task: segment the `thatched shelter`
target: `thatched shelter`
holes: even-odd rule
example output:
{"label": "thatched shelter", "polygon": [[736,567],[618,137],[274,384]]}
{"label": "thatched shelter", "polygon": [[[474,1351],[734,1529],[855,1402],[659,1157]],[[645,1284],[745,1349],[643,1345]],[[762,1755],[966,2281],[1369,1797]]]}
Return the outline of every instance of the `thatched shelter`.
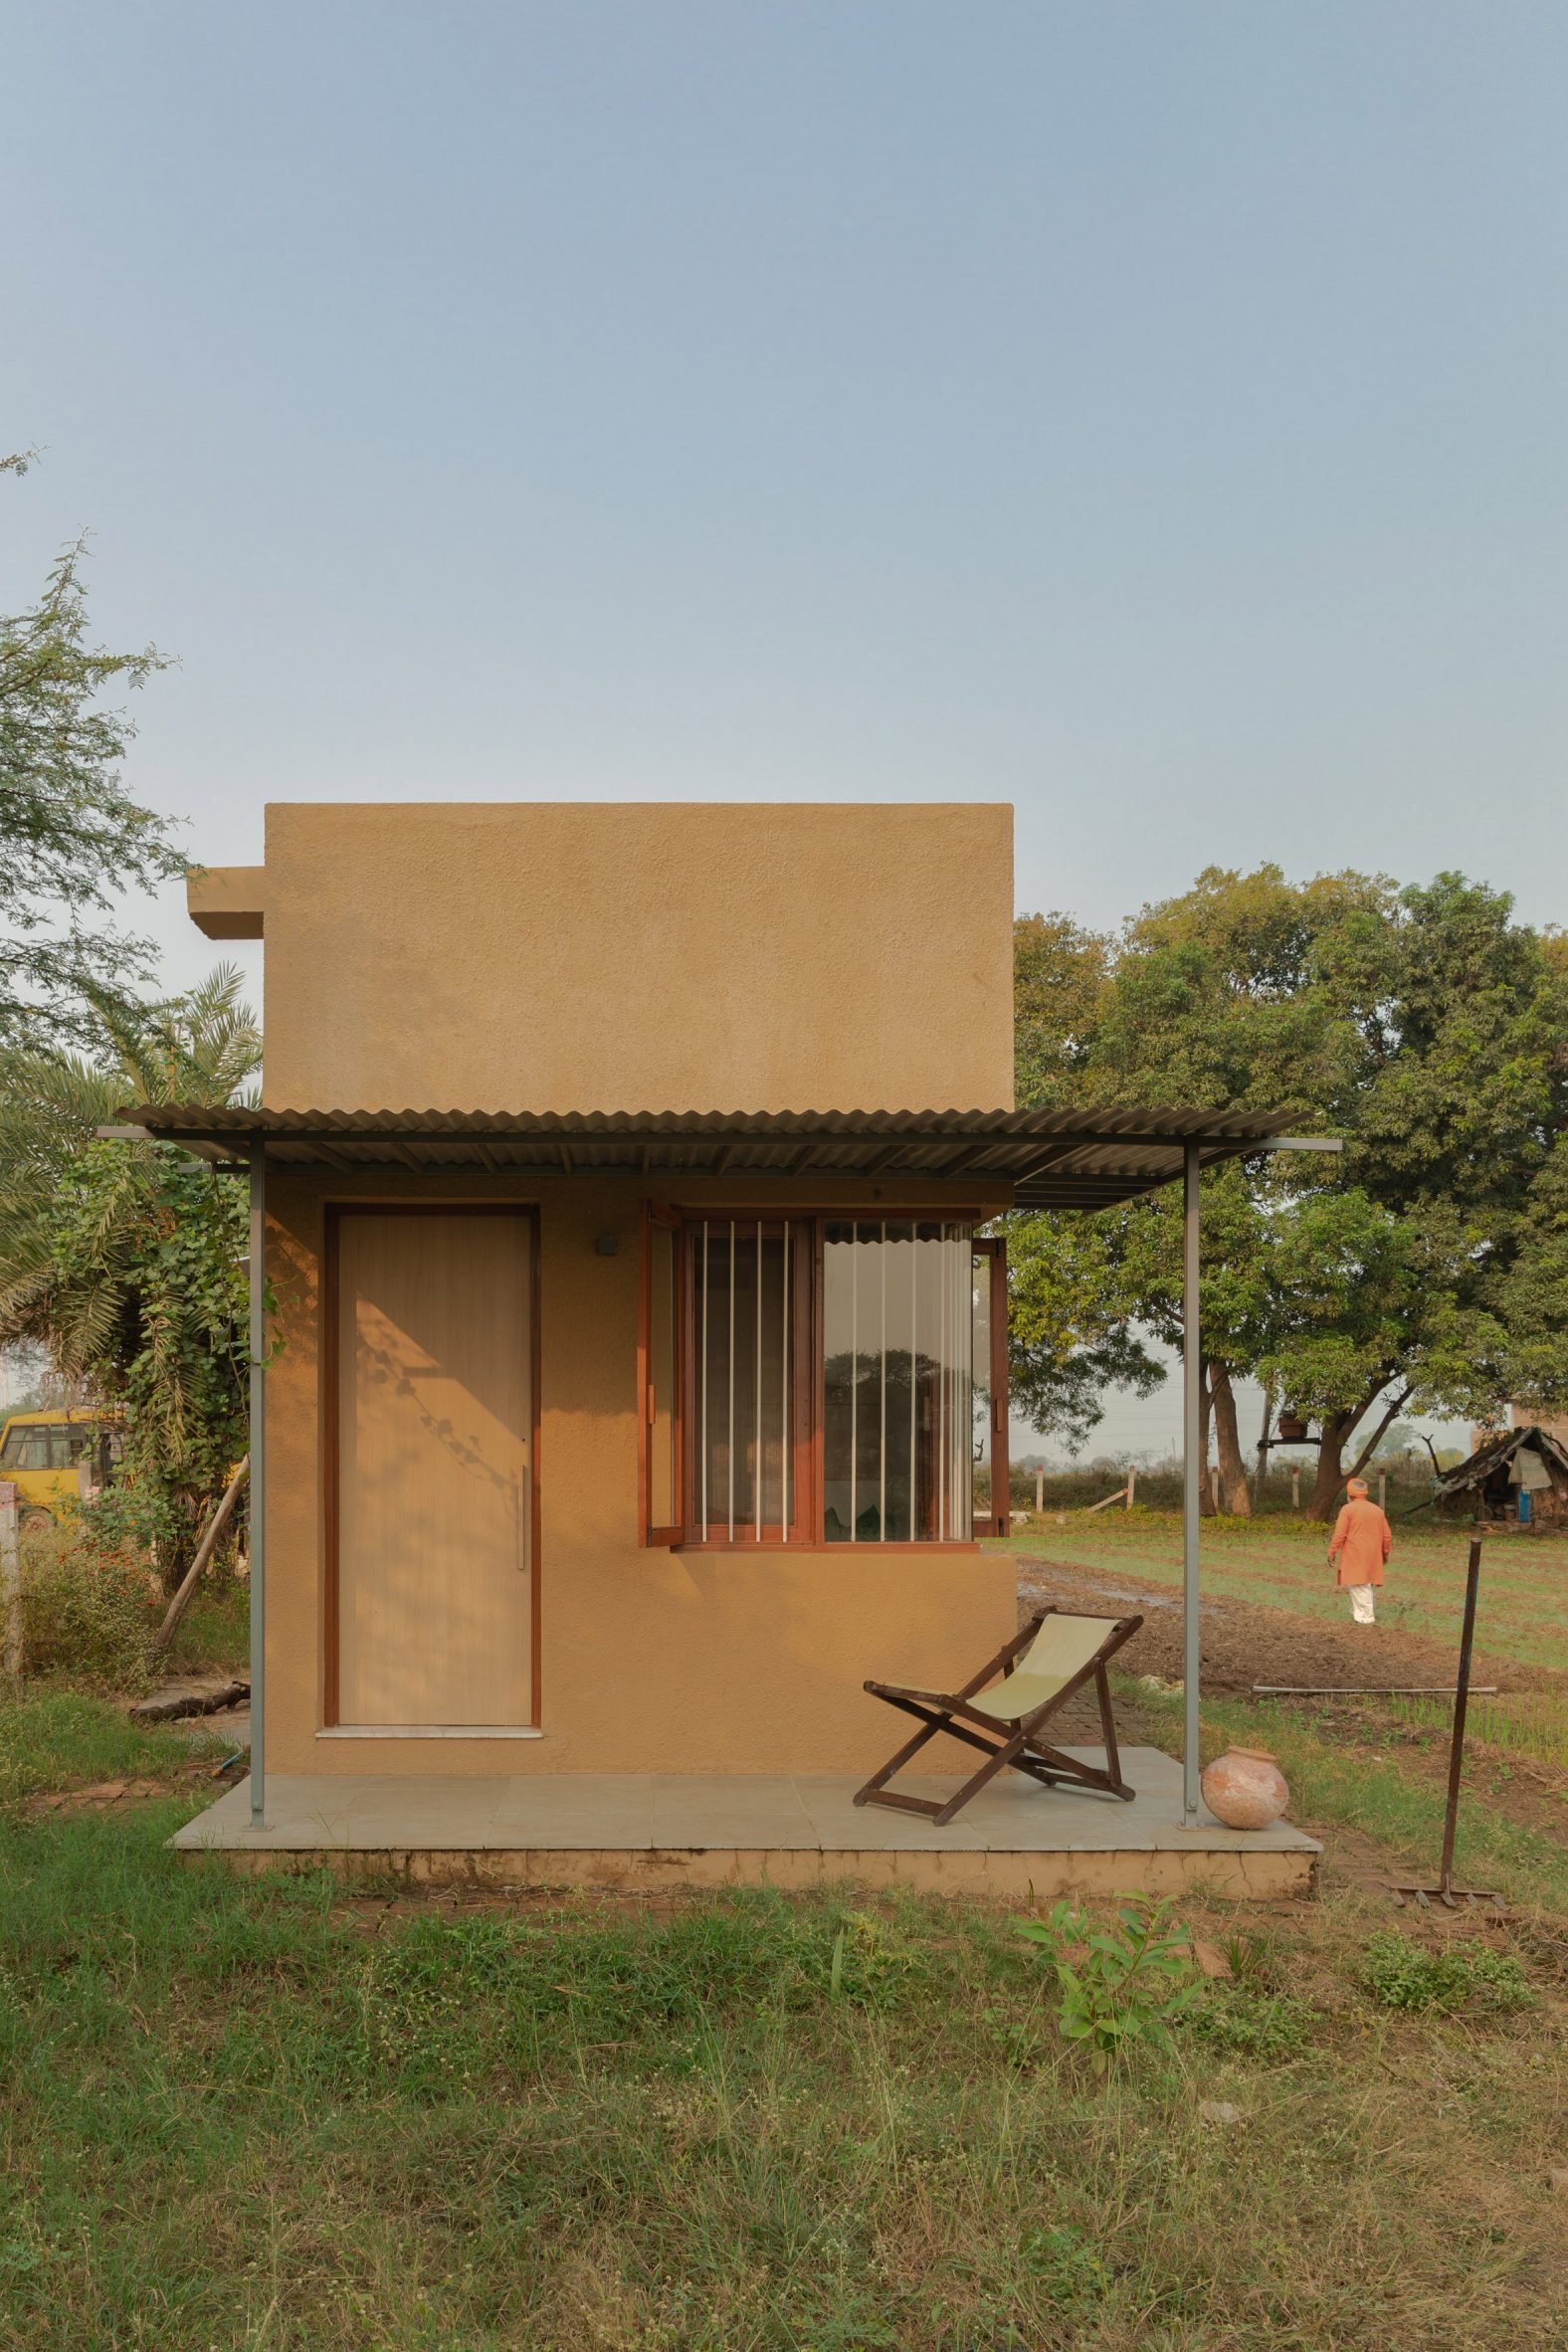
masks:
{"label": "thatched shelter", "polygon": [[1439,1513],[1525,1524],[1568,1521],[1568,1448],[1538,1424],[1528,1424],[1488,1437],[1468,1460],[1439,1476],[1434,1494]]}

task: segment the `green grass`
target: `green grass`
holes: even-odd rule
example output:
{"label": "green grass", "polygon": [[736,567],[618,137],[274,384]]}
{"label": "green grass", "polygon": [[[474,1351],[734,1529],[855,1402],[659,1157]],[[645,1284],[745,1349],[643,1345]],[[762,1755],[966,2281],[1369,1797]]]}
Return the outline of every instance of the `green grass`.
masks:
{"label": "green grass", "polygon": [[[1246,1600],[1314,1617],[1342,1616],[1344,1604],[1325,1561],[1328,1530],[1305,1521],[1272,1518],[1258,1522],[1222,1518],[1203,1522],[1201,1541],[1202,1583],[1206,1596]],[[1482,1561],[1477,1642],[1482,1651],[1526,1664],[1561,1667],[1568,1663],[1568,1537],[1493,1536],[1488,1537]],[[1050,1514],[996,1548],[1080,1563],[1084,1568],[1117,1570],[1160,1587],[1181,1582],[1181,1524],[1176,1514],[1115,1509],[1094,1517],[1070,1512],[1063,1527]],[[1462,1620],[1470,1528],[1462,1523],[1431,1529],[1395,1523],[1393,1553],[1378,1604],[1379,1620],[1457,1647]]]}
{"label": "green grass", "polygon": [[[1195,1924],[1247,1945],[1239,1983],[1206,1999],[1172,2055],[1097,2078],[1055,2035],[1051,1971],[1000,1914],[957,1902],[713,1895],[654,1914],[578,1902],[554,1911],[344,1904],[323,1878],[249,1879],[177,1865],[162,1842],[191,1805],[172,1796],[127,1815],[0,1819],[0,2035],[6,2091],[0,2166],[0,2336],[9,2352],[383,2349],[395,2352],[1468,2352],[1472,2345],[1561,2346],[1561,2212],[1542,2185],[1562,2094],[1562,2004],[1541,1932],[1518,1942],[1537,1999],[1522,2017],[1393,2011],[1365,1988],[1369,1943],[1388,1915],[1353,1893],[1274,1912],[1207,1905]],[[0,1714],[6,1795],[117,1771],[166,1769],[189,1752],[170,1734],[132,1734],[108,1709],[56,1693]],[[1231,2101],[1244,2119],[1229,2132],[1201,2121],[1202,2099]]]}
{"label": "green grass", "polygon": [[[1206,1762],[1234,1741],[1264,1746],[1274,1752],[1291,1788],[1290,1818],[1357,1829],[1378,1842],[1396,1860],[1434,1878],[1442,1842],[1447,1786],[1407,1771],[1394,1759],[1374,1761],[1336,1740],[1319,1735],[1301,1713],[1279,1702],[1221,1698],[1202,1701],[1202,1753]],[[1564,1834],[1554,1838],[1511,1821],[1488,1807],[1475,1787],[1474,1768],[1462,1791],[1456,1858],[1456,1877],[1496,1889],[1508,1897],[1568,1913],[1568,1804],[1564,1808]],[[1123,1683],[1163,1746],[1179,1753],[1182,1703],[1179,1692],[1158,1692]]]}

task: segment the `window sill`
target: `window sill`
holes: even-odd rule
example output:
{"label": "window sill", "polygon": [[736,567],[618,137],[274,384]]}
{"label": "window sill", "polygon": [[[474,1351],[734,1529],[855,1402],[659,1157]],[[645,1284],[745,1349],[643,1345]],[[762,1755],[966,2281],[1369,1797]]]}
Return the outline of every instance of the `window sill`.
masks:
{"label": "window sill", "polygon": [[826,1539],[807,1538],[790,1541],[709,1541],[689,1540],[663,1547],[679,1553],[797,1556],[921,1554],[928,1555],[973,1555],[981,1551],[980,1539],[956,1539],[937,1541],[830,1541]]}

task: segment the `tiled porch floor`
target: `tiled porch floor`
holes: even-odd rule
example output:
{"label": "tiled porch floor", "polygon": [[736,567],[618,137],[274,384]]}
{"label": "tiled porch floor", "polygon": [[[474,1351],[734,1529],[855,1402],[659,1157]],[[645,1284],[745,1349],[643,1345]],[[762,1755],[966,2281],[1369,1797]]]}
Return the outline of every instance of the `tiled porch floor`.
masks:
{"label": "tiled porch floor", "polygon": [[[1012,1773],[992,1783],[946,1828],[878,1806],[853,1807],[857,1779],[836,1776],[519,1775],[501,1777],[327,1775],[268,1776],[266,1829],[251,1829],[249,1782],[233,1788],[177,1834],[172,1845],[186,1856],[217,1850],[242,1867],[328,1865],[350,1878],[391,1873],[414,1881],[494,1886],[583,1885],[624,1888],[731,1883],[811,1884],[836,1880],[917,1884],[1015,1897],[1069,1891],[1176,1891],[1199,1880],[1231,1893],[1289,1894],[1307,1889],[1319,1848],[1285,1822],[1256,1834],[1227,1830],[1205,1813],[1194,1830],[1181,1826],[1181,1766],[1157,1749],[1123,1749],[1123,1770],[1138,1793],[1130,1804],[1087,1791],[1046,1790]],[[913,1778],[899,1784],[917,1795],[945,1795],[957,1784],[952,1779]]]}

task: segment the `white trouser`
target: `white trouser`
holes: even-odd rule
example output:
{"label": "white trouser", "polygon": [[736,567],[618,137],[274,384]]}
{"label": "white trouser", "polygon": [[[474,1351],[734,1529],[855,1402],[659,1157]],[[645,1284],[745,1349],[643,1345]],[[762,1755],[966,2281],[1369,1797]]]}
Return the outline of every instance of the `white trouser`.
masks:
{"label": "white trouser", "polygon": [[1374,1599],[1375,1587],[1369,1583],[1347,1587],[1353,1620],[1358,1625],[1373,1625],[1375,1621]]}

